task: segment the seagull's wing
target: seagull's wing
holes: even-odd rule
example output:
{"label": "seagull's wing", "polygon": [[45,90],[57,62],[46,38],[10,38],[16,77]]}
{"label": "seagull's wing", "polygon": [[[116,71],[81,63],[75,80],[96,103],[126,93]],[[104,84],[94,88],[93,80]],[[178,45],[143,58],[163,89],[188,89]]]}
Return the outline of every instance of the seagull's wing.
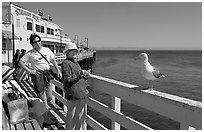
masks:
{"label": "seagull's wing", "polygon": [[152,73],[155,78],[165,77],[159,70],[159,69],[153,66],[153,70]]}

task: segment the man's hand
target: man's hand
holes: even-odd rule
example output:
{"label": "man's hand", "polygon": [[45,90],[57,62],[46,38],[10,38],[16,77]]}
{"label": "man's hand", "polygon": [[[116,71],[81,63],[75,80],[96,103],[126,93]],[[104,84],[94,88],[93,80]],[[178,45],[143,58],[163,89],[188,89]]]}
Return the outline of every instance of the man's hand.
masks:
{"label": "man's hand", "polygon": [[62,72],[61,74],[60,70],[58,70],[58,79],[61,79],[62,77]]}
{"label": "man's hand", "polygon": [[88,78],[90,75],[90,71],[82,70],[83,75],[85,79],[89,79]]}
{"label": "man's hand", "polygon": [[40,72],[36,70],[32,69],[29,70],[30,74],[33,74],[37,76],[40,75]]}

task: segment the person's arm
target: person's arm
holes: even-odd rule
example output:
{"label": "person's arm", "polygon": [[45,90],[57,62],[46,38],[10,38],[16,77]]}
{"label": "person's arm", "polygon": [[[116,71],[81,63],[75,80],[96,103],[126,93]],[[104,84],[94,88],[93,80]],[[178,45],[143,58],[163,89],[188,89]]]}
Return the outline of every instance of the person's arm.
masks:
{"label": "person's arm", "polygon": [[19,62],[19,64],[20,66],[31,74],[39,75],[40,74],[37,70],[33,69],[30,69],[30,68],[26,66],[25,61],[24,63],[21,59]]}
{"label": "person's arm", "polygon": [[52,63],[56,70],[58,75],[58,78],[62,78],[62,75],[60,69],[59,71],[58,65],[55,59],[55,54],[48,48],[46,49],[48,50],[50,57],[50,62]]}
{"label": "person's arm", "polygon": [[90,74],[90,69],[89,71],[85,70],[82,70],[82,74],[83,76],[82,77],[86,80],[89,78]]}
{"label": "person's arm", "polygon": [[72,73],[72,70],[71,70],[68,62],[63,62],[62,65],[62,75],[63,73],[62,79],[63,81],[69,83],[67,84],[71,85],[78,81],[79,77],[78,79],[77,75]]}
{"label": "person's arm", "polygon": [[57,72],[59,78],[62,78],[62,75],[57,63],[55,59],[51,59],[51,62],[54,66]]}

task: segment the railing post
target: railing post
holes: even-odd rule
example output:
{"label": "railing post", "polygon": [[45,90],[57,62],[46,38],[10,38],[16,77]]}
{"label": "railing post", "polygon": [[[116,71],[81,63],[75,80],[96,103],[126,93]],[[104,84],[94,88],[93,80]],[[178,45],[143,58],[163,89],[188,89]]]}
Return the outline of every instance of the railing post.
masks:
{"label": "railing post", "polygon": [[[55,86],[51,81],[50,89],[51,87],[51,93],[50,94],[52,95],[52,91],[55,91]],[[53,96],[51,96],[52,98],[52,102],[55,103],[55,97]]]}
{"label": "railing post", "polygon": [[[116,112],[120,113],[121,111],[121,99],[117,97],[112,97],[112,110],[113,108]],[[112,123],[111,127],[112,125],[112,130],[120,130],[120,124],[119,124],[116,122],[112,120]]]}
{"label": "railing post", "polygon": [[[63,105],[63,107],[64,111],[68,111],[68,109],[67,105]],[[63,97],[65,97],[65,92],[63,92]]]}
{"label": "railing post", "polygon": [[84,126],[84,130],[87,130],[87,102],[84,107],[84,113],[85,117]]}

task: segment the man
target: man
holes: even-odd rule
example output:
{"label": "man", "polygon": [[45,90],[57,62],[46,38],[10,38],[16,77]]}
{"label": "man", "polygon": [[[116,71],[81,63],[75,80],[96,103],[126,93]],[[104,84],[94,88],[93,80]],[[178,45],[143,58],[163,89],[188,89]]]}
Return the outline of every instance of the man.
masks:
{"label": "man", "polygon": [[[46,107],[49,109],[47,102],[46,92],[51,91],[50,82],[52,78],[50,75],[49,71],[50,67],[50,63],[52,63],[56,69],[59,78],[63,77],[62,76],[61,73],[55,60],[55,56],[53,52],[48,48],[47,47],[43,47],[41,42],[41,38],[39,35],[35,34],[31,34],[29,39],[30,41],[30,43],[33,47],[33,49],[29,50],[20,60],[19,62],[20,66],[30,73],[31,79],[33,83],[34,88],[33,86],[35,92],[40,99],[45,102]],[[49,124],[53,124],[53,122],[48,118],[47,113],[49,112],[46,112],[43,116],[45,120],[44,123],[45,125]],[[26,63],[30,63],[31,65],[28,67],[27,68]]]}

